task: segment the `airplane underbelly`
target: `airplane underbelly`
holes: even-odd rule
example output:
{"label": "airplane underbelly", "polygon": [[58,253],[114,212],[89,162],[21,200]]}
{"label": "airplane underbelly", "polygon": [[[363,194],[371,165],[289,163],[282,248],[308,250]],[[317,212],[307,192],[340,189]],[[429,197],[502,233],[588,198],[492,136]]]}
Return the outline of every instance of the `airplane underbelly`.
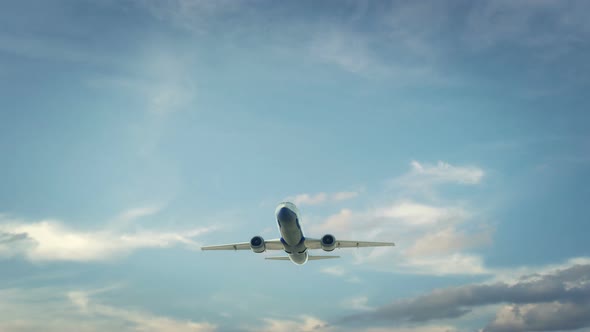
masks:
{"label": "airplane underbelly", "polygon": [[298,227],[294,225],[289,227],[285,226],[280,229],[282,237],[287,244],[291,246],[295,246],[299,244],[301,241],[303,237],[303,235],[301,231]]}

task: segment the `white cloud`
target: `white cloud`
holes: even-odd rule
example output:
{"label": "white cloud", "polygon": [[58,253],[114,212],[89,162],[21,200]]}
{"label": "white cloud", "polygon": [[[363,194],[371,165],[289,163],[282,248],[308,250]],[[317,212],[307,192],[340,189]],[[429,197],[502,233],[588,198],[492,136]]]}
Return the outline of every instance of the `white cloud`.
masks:
{"label": "white cloud", "polygon": [[[0,232],[5,237],[18,238],[10,243],[0,242],[0,256],[9,256],[22,255],[32,261],[96,261],[117,258],[142,248],[163,248],[181,244],[191,248],[197,248],[198,244],[192,238],[209,232],[212,228],[198,228],[182,231],[147,231],[123,232],[108,228],[91,231],[83,231],[73,229],[56,220],[46,220],[28,223],[0,220]],[[141,215],[155,212],[144,210],[130,210],[123,214],[123,218],[137,218]]]}
{"label": "white cloud", "polygon": [[326,267],[321,269],[320,271],[323,273],[336,276],[343,276],[347,273],[345,269],[343,267],[339,266],[332,266],[330,267]]}
{"label": "white cloud", "polygon": [[327,198],[327,194],[323,192],[314,195],[305,193],[306,194],[299,194],[293,197],[287,198],[288,201],[292,201],[295,205],[317,205],[326,202]]}
{"label": "white cloud", "polygon": [[451,326],[424,325],[416,326],[400,326],[378,327],[360,327],[362,326],[348,327],[331,325],[317,317],[307,315],[303,315],[293,319],[281,319],[267,318],[263,319],[264,325],[255,327],[246,327],[246,331],[277,332],[330,332],[337,331],[374,332],[455,332],[459,330]]}
{"label": "white cloud", "polygon": [[491,243],[491,231],[487,229],[475,234],[468,234],[464,231],[458,231],[453,227],[449,227],[433,233],[429,233],[415,240],[413,246],[407,249],[406,253],[412,256],[424,256],[451,252],[455,252],[462,249],[487,245]]}
{"label": "white cloud", "polygon": [[415,274],[436,275],[477,275],[484,274],[488,275],[492,273],[489,269],[485,267],[483,260],[480,256],[472,254],[460,253],[453,253],[451,254],[422,257],[410,257],[399,263],[399,268],[398,272],[403,272]]}
{"label": "white cloud", "polygon": [[312,194],[304,193],[289,197],[285,200],[293,202],[296,205],[319,205],[325,203],[332,202],[336,202],[348,200],[355,198],[360,194],[355,191],[345,191],[343,192],[327,193],[323,192]]}
{"label": "white cloud", "polygon": [[479,184],[486,173],[481,168],[473,166],[454,166],[446,162],[440,161],[435,165],[423,164],[417,161],[412,161],[410,172],[394,180],[393,183],[411,187],[430,187],[437,185],[448,183],[464,184],[469,185]]}
{"label": "white cloud", "polygon": [[425,225],[431,225],[449,222],[456,222],[464,220],[467,216],[467,212],[460,208],[454,207],[438,207],[417,203],[410,201],[401,201],[389,206],[377,209],[374,215],[379,218],[387,218],[396,219],[408,224],[416,226]]}
{"label": "white cloud", "polygon": [[345,278],[345,281],[352,283],[356,283],[361,282],[361,279],[355,275],[353,275],[347,270],[340,266],[333,266],[329,267],[321,268],[320,272],[325,274],[342,278]]}
{"label": "white cloud", "polygon": [[117,219],[125,222],[129,222],[135,220],[139,218],[148,216],[153,215],[159,212],[161,208],[158,206],[144,206],[141,207],[129,209],[121,213]]}
{"label": "white cloud", "polygon": [[337,231],[343,233],[348,233],[353,229],[354,225],[352,222],[355,219],[353,213],[350,209],[342,209],[337,213],[326,218],[324,222],[319,224],[313,224],[309,225],[309,228],[312,233],[319,234],[333,232]]}
{"label": "white cloud", "polygon": [[[367,264],[381,270],[409,273],[442,275],[451,274],[486,274],[491,272],[485,266],[481,257],[468,250],[491,244],[492,240],[493,228],[475,219],[478,215],[472,211],[465,202],[448,202],[425,203],[430,200],[401,198],[363,211],[354,211],[345,208],[333,215],[326,217],[323,222],[311,225],[312,232],[320,234],[327,233],[333,234],[339,239],[357,238],[378,241],[394,241],[397,247],[388,248],[363,249],[353,253],[356,263]],[[399,186],[426,189],[429,198],[437,195],[430,195],[438,190],[437,185],[445,183],[458,184],[478,184],[484,175],[483,169],[473,166],[454,166],[441,161],[434,166],[413,161],[409,172],[395,180],[396,191],[402,198],[405,194]]]}
{"label": "white cloud", "polygon": [[354,298],[346,299],[342,304],[343,307],[354,310],[361,311],[368,310],[372,310],[373,308],[369,306],[368,305],[368,297],[366,296],[360,296]]}
{"label": "white cloud", "polygon": [[348,191],[346,192],[339,192],[332,194],[332,200],[335,201],[340,201],[349,200],[357,197],[359,194],[358,192]]}

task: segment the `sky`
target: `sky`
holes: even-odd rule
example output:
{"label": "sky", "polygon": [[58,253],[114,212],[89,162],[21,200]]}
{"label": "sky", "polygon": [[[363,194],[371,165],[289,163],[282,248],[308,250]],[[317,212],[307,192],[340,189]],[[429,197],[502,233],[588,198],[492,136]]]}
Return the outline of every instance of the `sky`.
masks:
{"label": "sky", "polygon": [[[257,1],[28,0],[3,2],[0,18],[0,331],[184,331],[415,332],[590,331],[590,211],[590,117],[587,91],[590,84],[590,3],[586,1]],[[202,252],[200,246],[249,241],[255,234],[270,240],[279,236],[273,209],[284,199],[298,204],[304,235],[316,238],[328,233],[342,240],[395,241],[395,248],[339,249],[340,260],[310,261],[302,266],[262,258],[277,253]]]}

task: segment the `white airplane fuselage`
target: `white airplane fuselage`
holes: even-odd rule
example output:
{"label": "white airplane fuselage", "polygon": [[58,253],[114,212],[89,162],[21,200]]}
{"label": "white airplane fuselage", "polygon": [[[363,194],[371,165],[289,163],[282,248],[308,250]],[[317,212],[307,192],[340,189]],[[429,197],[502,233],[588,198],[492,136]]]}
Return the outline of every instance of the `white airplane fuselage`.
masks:
{"label": "white airplane fuselage", "polygon": [[305,239],[300,224],[300,215],[298,209],[293,203],[287,202],[283,202],[278,205],[275,211],[275,215],[277,220],[279,231],[281,235],[281,241],[290,259],[293,263],[301,265],[306,263],[308,259],[307,249],[305,245]]}

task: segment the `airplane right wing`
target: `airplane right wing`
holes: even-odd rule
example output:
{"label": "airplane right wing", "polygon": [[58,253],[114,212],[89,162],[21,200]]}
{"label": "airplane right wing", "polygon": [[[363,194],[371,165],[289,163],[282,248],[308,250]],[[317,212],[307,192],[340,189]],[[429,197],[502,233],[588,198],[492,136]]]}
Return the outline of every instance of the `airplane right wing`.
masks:
{"label": "airplane right wing", "polygon": [[[308,258],[308,260],[316,260],[331,259],[338,258],[341,256],[329,256],[325,255],[319,256],[313,256],[309,255]],[[265,259],[270,260],[283,260],[287,261],[291,259],[287,256],[271,256],[269,257],[265,257]]]}
{"label": "airplane right wing", "polygon": [[[360,241],[340,240],[336,240],[336,248],[350,248],[367,247],[390,246],[395,246],[394,242],[382,242]],[[305,238],[305,246],[310,249],[321,249],[321,240],[317,239]]]}

